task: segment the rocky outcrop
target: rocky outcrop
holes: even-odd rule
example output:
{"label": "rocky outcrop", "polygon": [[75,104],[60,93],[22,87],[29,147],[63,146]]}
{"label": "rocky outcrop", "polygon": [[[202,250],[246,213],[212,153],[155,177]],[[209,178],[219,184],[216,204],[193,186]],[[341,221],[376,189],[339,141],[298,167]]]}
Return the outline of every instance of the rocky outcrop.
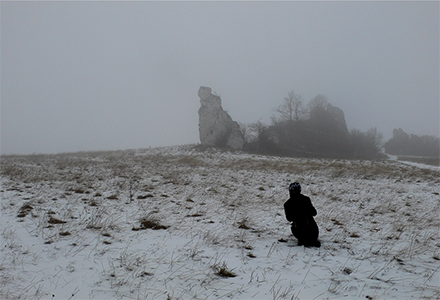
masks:
{"label": "rocky outcrop", "polygon": [[337,125],[337,126],[340,131],[345,133],[348,134],[348,128],[346,123],[344,114],[343,110],[339,108],[328,103],[326,109],[326,110],[330,115]]}
{"label": "rocky outcrop", "polygon": [[311,108],[309,120],[314,126],[316,130],[324,132],[329,132],[341,134],[348,135],[349,133],[345,119],[344,112],[339,108],[328,103],[324,106],[318,106],[312,109]]}
{"label": "rocky outcrop", "polygon": [[233,121],[227,112],[223,110],[221,103],[221,99],[219,96],[212,94],[211,88],[203,86],[199,88],[198,95],[200,99],[201,106],[198,111],[199,115],[199,134],[201,143],[205,145],[227,147],[238,150],[243,148],[245,141],[243,135],[237,122]]}

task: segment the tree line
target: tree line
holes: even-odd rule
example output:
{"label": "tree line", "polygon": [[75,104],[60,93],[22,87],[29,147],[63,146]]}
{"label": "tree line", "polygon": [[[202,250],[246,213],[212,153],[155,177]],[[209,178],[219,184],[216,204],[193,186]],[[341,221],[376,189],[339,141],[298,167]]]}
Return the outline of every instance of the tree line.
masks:
{"label": "tree line", "polygon": [[[317,95],[306,105],[301,95],[291,91],[280,105],[274,109],[275,114],[272,115],[270,124],[265,124],[261,120],[248,124],[241,123],[240,128],[246,141],[245,150],[249,152],[273,155],[309,157],[323,157],[365,159],[381,159],[385,157],[383,150],[383,134],[373,127],[365,132],[357,129],[348,130],[343,111],[329,103],[325,95]],[[402,140],[400,138],[387,142],[385,150],[398,148]],[[423,138],[422,140],[427,144],[432,144],[431,140]],[[412,138],[419,145],[420,139]]]}
{"label": "tree line", "polygon": [[429,157],[440,157],[440,140],[438,137],[427,135],[420,136],[413,134],[409,134],[400,129],[401,128],[393,130],[393,137],[384,144],[385,152],[394,155],[424,156]]}

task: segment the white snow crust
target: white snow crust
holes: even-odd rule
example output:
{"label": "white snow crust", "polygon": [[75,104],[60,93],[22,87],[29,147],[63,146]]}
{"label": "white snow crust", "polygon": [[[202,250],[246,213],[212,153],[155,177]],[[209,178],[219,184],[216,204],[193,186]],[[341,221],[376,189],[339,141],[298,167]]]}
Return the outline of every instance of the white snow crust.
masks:
{"label": "white snow crust", "polygon": [[[440,223],[439,168],[423,168],[394,161],[364,161],[269,157],[186,145],[171,147],[123,151],[1,157],[0,299],[349,299],[440,299],[440,246],[439,233]],[[298,180],[318,211],[316,218],[320,231],[321,248],[299,247],[284,216],[283,204],[288,198],[288,184]],[[157,230],[142,228],[142,220],[151,220],[167,228]],[[221,269],[234,273],[236,277],[223,277],[216,273]]]}

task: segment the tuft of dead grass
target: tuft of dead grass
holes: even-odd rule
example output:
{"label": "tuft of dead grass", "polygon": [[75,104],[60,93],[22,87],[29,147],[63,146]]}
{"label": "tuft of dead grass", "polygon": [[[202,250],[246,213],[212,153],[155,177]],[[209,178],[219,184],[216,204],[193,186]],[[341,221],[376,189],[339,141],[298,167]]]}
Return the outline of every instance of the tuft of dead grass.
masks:
{"label": "tuft of dead grass", "polygon": [[51,215],[48,221],[49,224],[63,224],[67,223],[67,222],[56,218],[52,216]]}
{"label": "tuft of dead grass", "polygon": [[32,207],[29,203],[25,203],[20,209],[17,215],[17,217],[22,218],[27,216],[33,209],[33,205]]}
{"label": "tuft of dead grass", "polygon": [[140,220],[140,227],[133,227],[132,230],[134,231],[150,229],[155,230],[165,230],[169,228],[170,227],[160,224],[161,223],[157,220],[149,217],[145,217]]}
{"label": "tuft of dead grass", "polygon": [[243,221],[238,222],[238,228],[248,230],[252,228],[248,225],[248,220],[246,219],[241,220]]}
{"label": "tuft of dead grass", "polygon": [[226,262],[224,262],[220,265],[218,264],[214,264],[212,267],[213,271],[214,269],[215,274],[221,277],[228,278],[232,278],[237,276],[237,274],[236,274],[230,270],[229,269],[226,264]]}

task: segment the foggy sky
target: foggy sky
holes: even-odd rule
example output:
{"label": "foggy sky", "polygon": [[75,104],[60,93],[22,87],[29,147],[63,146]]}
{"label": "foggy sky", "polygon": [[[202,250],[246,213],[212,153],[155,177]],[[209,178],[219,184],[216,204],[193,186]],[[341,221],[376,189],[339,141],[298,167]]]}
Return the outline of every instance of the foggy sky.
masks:
{"label": "foggy sky", "polygon": [[394,128],[401,128],[409,133],[439,136],[439,2],[147,2],[7,2],[1,1],[1,154],[53,153],[78,151],[128,149],[199,143],[198,128],[199,86],[208,86],[221,96],[223,106],[235,121],[249,123],[261,120],[268,124],[272,114],[291,90],[302,95],[306,103],[318,94],[326,95],[329,102],[343,109],[349,129],[357,128],[364,131],[374,126],[389,139]]}

